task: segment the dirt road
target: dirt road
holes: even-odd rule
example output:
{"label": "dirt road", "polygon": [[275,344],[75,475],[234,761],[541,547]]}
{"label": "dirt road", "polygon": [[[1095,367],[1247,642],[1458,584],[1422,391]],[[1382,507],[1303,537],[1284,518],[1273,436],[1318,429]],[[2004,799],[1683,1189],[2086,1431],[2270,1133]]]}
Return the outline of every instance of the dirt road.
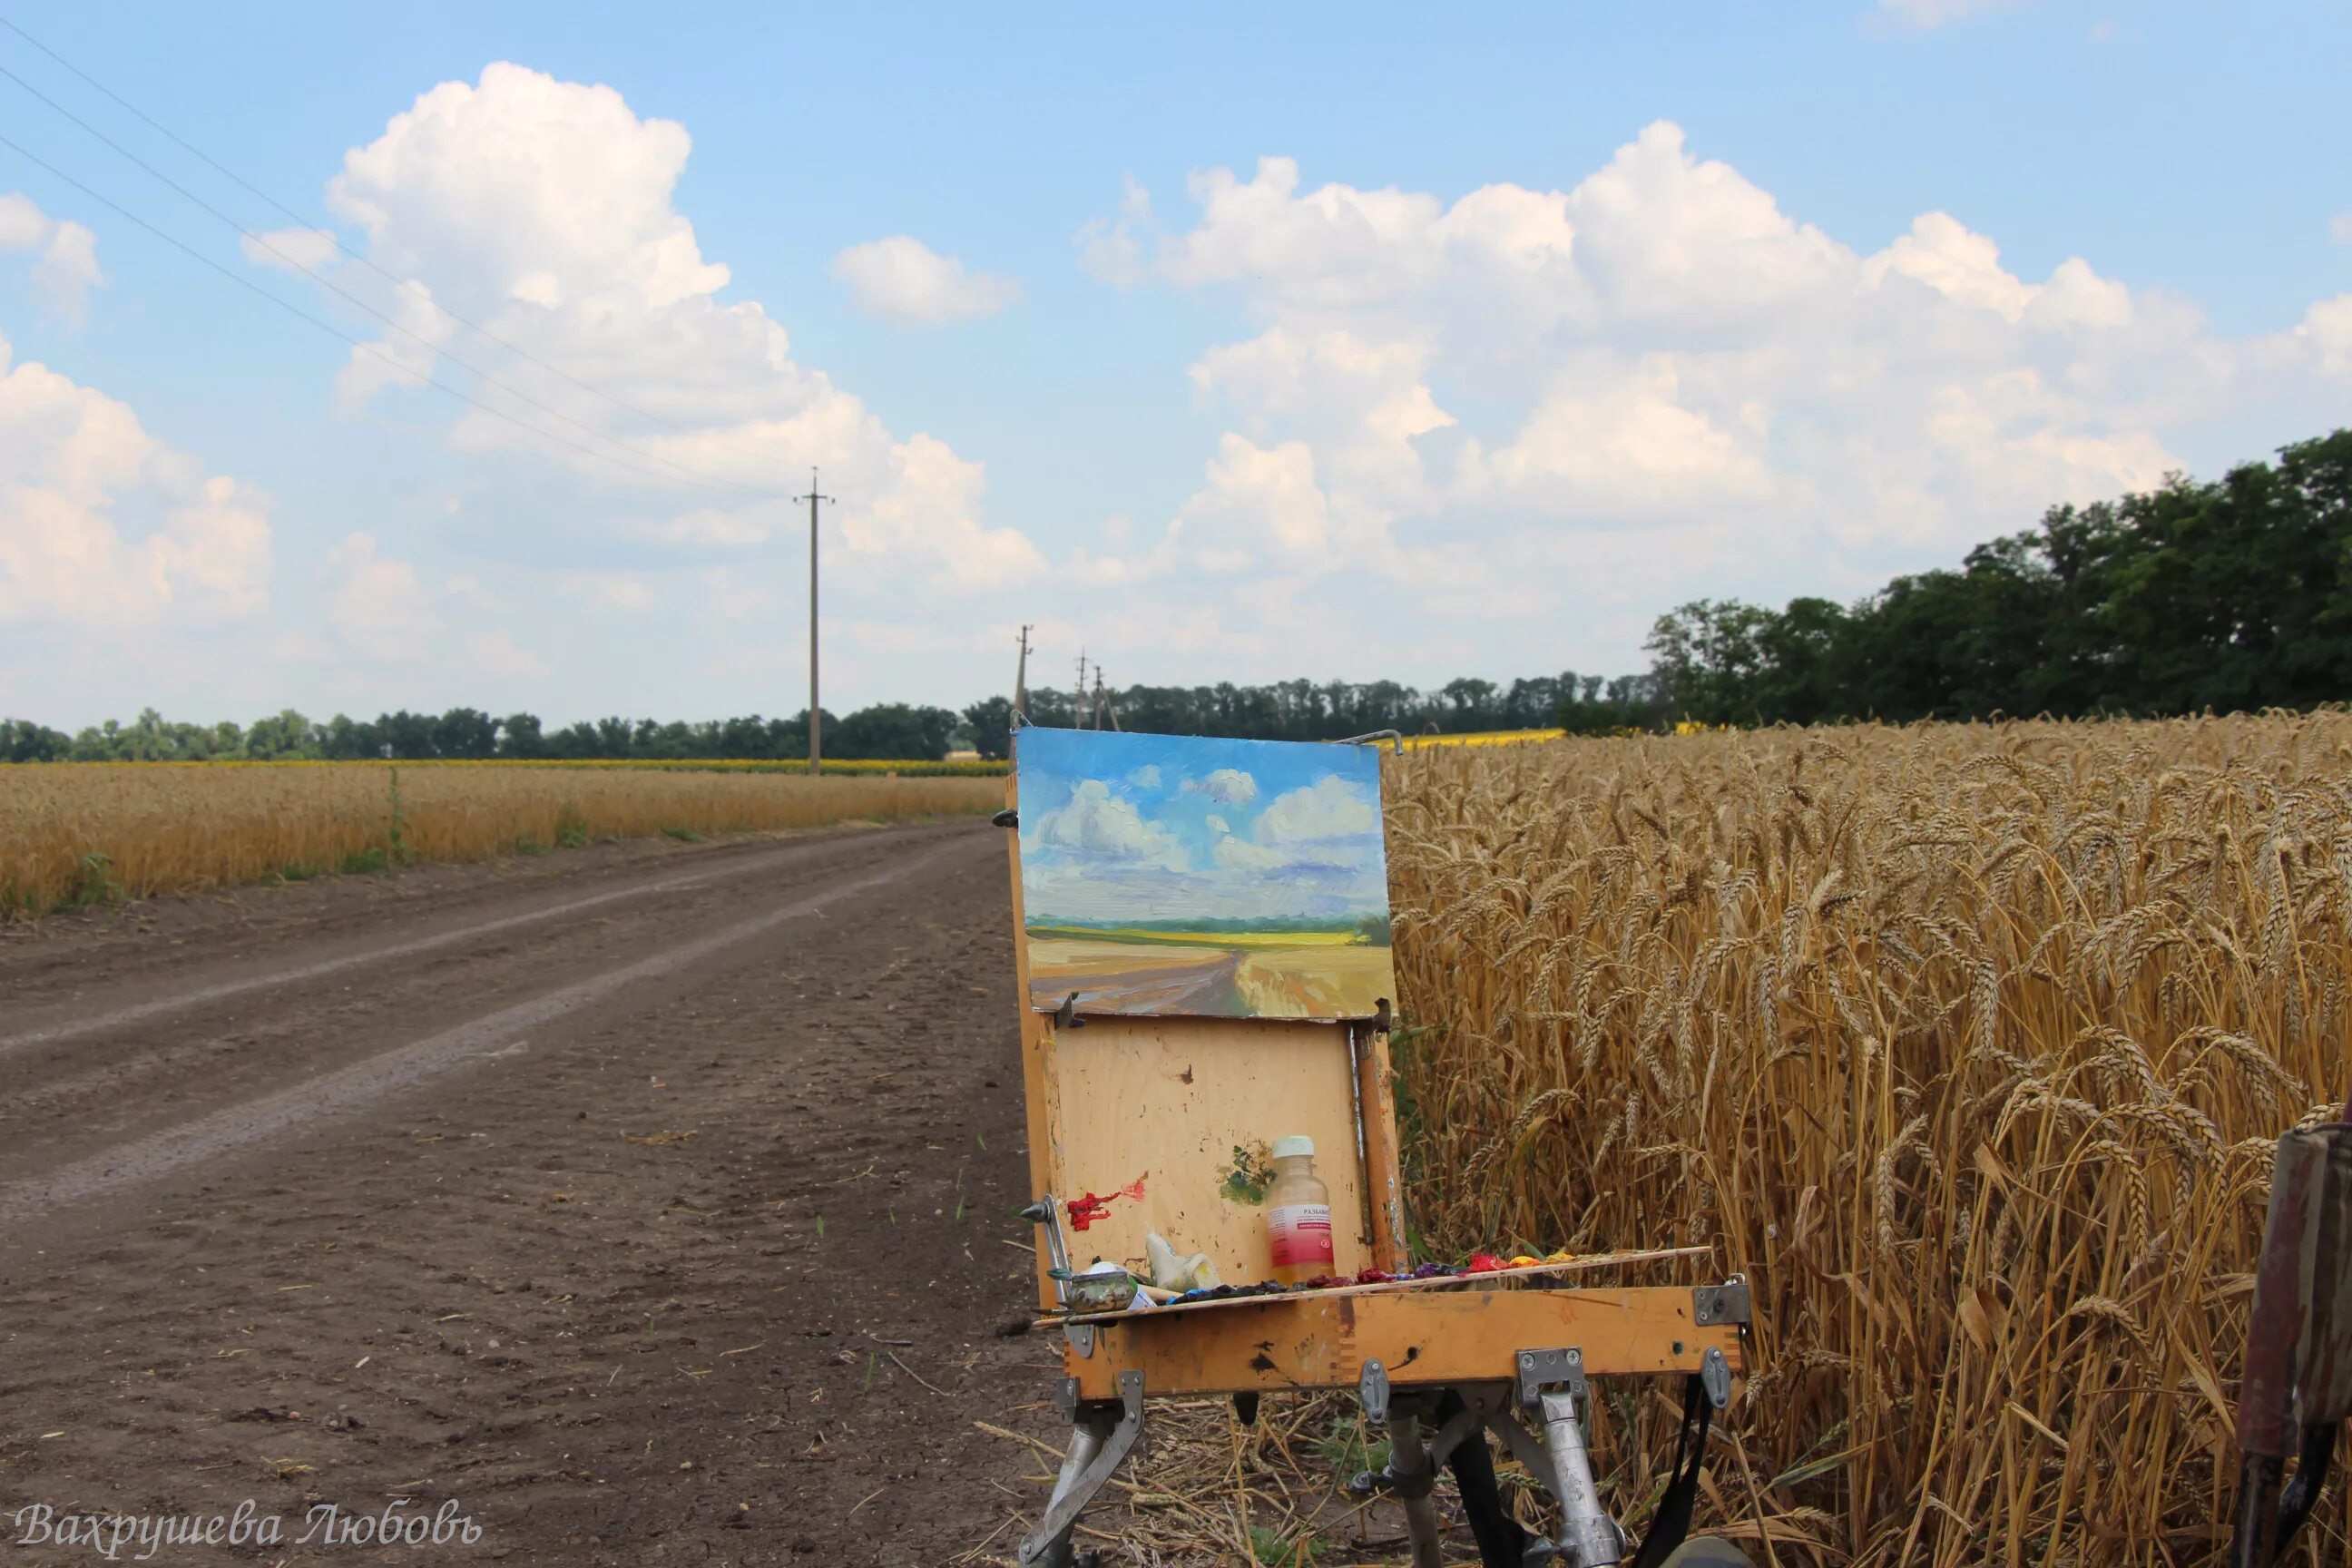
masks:
{"label": "dirt road", "polygon": [[[166,1545],[153,1563],[467,1561],[560,1563],[936,1563],[972,1546],[1035,1493],[1009,1484],[1033,1466],[974,1418],[1047,1429],[1050,1347],[991,1334],[1028,1300],[1024,1174],[1003,846],[999,830],[958,824],[700,846],[622,845],[489,867],[441,868],[133,907],[0,934],[0,1542],[22,1540],[19,1509],[146,1517],[281,1519],[279,1544]],[[479,1539],[399,1550],[295,1542],[331,1505],[340,1516],[467,1518]],[[8,1562],[103,1562],[89,1548],[0,1547]]]}

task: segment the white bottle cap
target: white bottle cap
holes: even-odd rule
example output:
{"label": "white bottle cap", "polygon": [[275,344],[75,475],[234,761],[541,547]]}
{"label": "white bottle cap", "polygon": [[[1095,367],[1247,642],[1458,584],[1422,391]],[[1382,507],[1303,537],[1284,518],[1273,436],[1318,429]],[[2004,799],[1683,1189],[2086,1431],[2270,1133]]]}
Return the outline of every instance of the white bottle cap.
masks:
{"label": "white bottle cap", "polygon": [[1300,1156],[1312,1156],[1315,1151],[1311,1138],[1302,1135],[1289,1135],[1277,1140],[1272,1144],[1271,1154],[1273,1158],[1278,1159]]}

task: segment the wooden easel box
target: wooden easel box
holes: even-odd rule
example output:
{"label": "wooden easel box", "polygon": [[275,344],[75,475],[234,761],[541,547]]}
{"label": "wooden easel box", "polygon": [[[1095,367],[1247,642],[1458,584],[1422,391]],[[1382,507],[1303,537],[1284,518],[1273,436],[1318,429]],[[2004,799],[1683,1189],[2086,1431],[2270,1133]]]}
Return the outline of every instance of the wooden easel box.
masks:
{"label": "wooden easel box", "polygon": [[[1228,1284],[1249,1284],[1272,1276],[1264,1208],[1224,1194],[1236,1156],[1292,1132],[1312,1136],[1332,1203],[1336,1276],[1406,1268],[1396,1116],[1387,1037],[1365,1023],[1177,1017],[1089,1017],[1067,1031],[1031,1005],[1018,831],[1008,832],[1031,1186],[1063,1201],[1144,1183],[1142,1197],[1115,1202],[1087,1230],[1068,1236],[1075,1268],[1102,1258],[1140,1266],[1150,1229],[1184,1253],[1207,1252]],[[1707,1349],[1720,1349],[1736,1373],[1743,1364],[1737,1325],[1697,1326],[1688,1286],[1609,1289],[1518,1289],[1362,1296],[1337,1292],[1234,1302],[1216,1311],[1133,1314],[1096,1327],[1093,1355],[1066,1344],[1065,1367],[1086,1398],[1115,1398],[1119,1370],[1141,1369],[1150,1395],[1354,1386],[1365,1360],[1380,1359],[1391,1380],[1438,1384],[1509,1377],[1519,1349],[1578,1345],[1588,1373],[1697,1373]],[[1060,1310],[1045,1249],[1039,1246],[1035,1274],[1040,1312]],[[1018,813],[1017,780],[1008,778],[1007,805]]]}

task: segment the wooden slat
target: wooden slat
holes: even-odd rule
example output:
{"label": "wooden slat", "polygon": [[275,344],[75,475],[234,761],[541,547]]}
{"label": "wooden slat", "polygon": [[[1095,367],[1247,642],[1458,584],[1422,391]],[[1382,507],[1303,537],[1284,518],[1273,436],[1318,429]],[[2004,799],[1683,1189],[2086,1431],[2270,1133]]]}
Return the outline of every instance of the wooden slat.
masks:
{"label": "wooden slat", "polygon": [[1140,1371],[1147,1397],[1272,1390],[1353,1389],[1366,1360],[1378,1359],[1396,1385],[1464,1383],[1511,1377],[1520,1349],[1578,1348],[1590,1376],[1697,1373],[1707,1348],[1721,1349],[1735,1373],[1743,1370],[1741,1340],[1736,1326],[1699,1327],[1693,1321],[1693,1291],[1686,1286],[1611,1290],[1513,1290],[1351,1297],[1276,1297],[1190,1317],[1147,1313],[1097,1326],[1092,1356],[1066,1352],[1065,1365],[1085,1398],[1114,1398],[1120,1371]]}
{"label": "wooden slat", "polygon": [[[1565,1274],[1640,1264],[1708,1257],[1712,1247],[1693,1247],[1593,1255],[1570,1260],[1489,1272],[1350,1284],[1293,1293],[1286,1299],[1296,1300],[1318,1300],[1419,1290],[1489,1288],[1505,1282],[1552,1278]],[[1263,1298],[1226,1297],[1144,1309],[1150,1313],[1179,1313],[1229,1309],[1263,1301]],[[1037,1320],[1037,1327],[1057,1327],[1075,1322],[1126,1321],[1138,1314],[1123,1311],[1078,1314],[1054,1314]]]}
{"label": "wooden slat", "polygon": [[[1018,831],[1007,829],[1018,996],[1022,997],[1020,1026],[1031,1197],[1054,1190],[1050,1130],[1052,1122],[1055,1043],[1049,1019],[1027,1007],[1028,974],[1024,931],[1024,904]],[[1041,1232],[1035,1245],[1035,1279],[1040,1310],[1051,1310],[1059,1304],[1058,1291],[1050,1275],[1051,1258]],[[1018,810],[1017,773],[1007,773],[1006,798],[1008,808]]]}
{"label": "wooden slat", "polygon": [[1365,1202],[1370,1222],[1373,1266],[1386,1272],[1402,1272],[1408,1266],[1402,1215],[1401,1166],[1389,1034],[1362,1026],[1357,1034],[1358,1100],[1362,1125]]}

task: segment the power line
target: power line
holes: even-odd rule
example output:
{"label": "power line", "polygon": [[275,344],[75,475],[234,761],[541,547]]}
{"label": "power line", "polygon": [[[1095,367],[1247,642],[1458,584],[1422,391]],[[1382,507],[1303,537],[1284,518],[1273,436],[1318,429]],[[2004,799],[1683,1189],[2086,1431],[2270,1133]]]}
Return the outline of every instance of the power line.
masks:
{"label": "power line", "polygon": [[[9,19],[0,16],[1,25],[168,140],[296,224],[312,227],[329,238],[343,255],[399,287],[416,282],[388,270],[365,253],[354,249],[327,226],[278,200],[182,137]],[[553,375],[629,413],[682,434],[699,435],[694,428],[639,406],[580,378],[468,318],[426,292],[426,301],[441,314]],[[776,456],[723,440],[720,445],[767,462],[782,462]]]}
{"label": "power line", "polygon": [[[635,471],[664,483],[678,483],[675,478],[541,428],[476,397],[428,374],[410,369],[373,345],[295,304],[274,294],[28,151],[2,133],[0,143],[23,158],[258,297],[387,365],[403,377],[412,377],[541,439],[552,441],[607,463]],[[698,489],[717,488],[699,479],[688,479]]]}
{"label": "power line", "polygon": [[735,489],[750,495],[766,494],[756,489],[700,473],[573,417],[533,397],[502,379],[427,339],[383,310],[278,247],[31,85],[5,66],[0,66],[0,75],[217,220],[294,269],[432,353],[437,353],[527,405],[608,443],[712,488]]}

